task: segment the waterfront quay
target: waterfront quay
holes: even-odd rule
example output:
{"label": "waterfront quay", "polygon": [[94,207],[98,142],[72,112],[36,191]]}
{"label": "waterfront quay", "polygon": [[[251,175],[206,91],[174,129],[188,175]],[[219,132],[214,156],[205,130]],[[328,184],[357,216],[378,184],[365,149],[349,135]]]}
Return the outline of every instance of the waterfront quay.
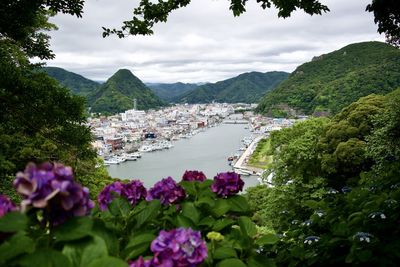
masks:
{"label": "waterfront quay", "polygon": [[230,166],[236,171],[244,175],[258,175],[263,171],[253,169],[246,164],[249,158],[255,149],[259,140],[268,137],[269,132],[291,126],[296,120],[269,118],[249,112],[256,105],[244,104],[211,103],[213,104],[182,104],[155,110],[144,111],[132,109],[113,116],[93,116],[87,121],[95,138],[93,145],[99,157],[103,158],[106,166],[120,164],[127,161],[136,161],[141,159],[144,153],[174,148],[175,143],[179,140],[191,138],[199,133],[222,124],[235,124],[242,125],[249,132],[249,136],[245,136],[239,146],[235,153],[225,156]]}

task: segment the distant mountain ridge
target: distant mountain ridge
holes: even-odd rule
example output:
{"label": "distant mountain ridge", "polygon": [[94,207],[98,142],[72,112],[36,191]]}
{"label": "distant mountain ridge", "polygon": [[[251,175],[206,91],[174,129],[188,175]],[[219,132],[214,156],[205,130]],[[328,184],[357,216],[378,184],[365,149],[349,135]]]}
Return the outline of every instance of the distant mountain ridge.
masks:
{"label": "distant mountain ridge", "polygon": [[177,99],[182,95],[197,88],[199,85],[191,83],[186,83],[178,82],[176,83],[147,83],[146,85],[159,97],[163,100],[167,102],[176,102]]}
{"label": "distant mountain ridge", "polygon": [[209,83],[202,85],[197,88],[182,95],[175,102],[186,103],[209,103],[214,101],[216,102],[239,103],[239,102],[246,103],[257,103],[262,96],[268,91],[276,87],[281,82],[289,76],[289,73],[277,71],[264,73],[254,72],[244,73],[232,78],[214,83]]}
{"label": "distant mountain ridge", "polygon": [[58,81],[61,85],[70,89],[74,94],[83,96],[87,96],[95,91],[100,87],[100,83],[95,82],[80,75],[66,70],[61,68],[55,67],[42,67],[43,71],[47,73],[51,77]]}
{"label": "distant mountain ridge", "polygon": [[124,69],[119,70],[104,83],[101,84],[88,79],[80,75],[61,68],[53,67],[44,67],[43,70],[51,77],[58,81],[63,86],[71,90],[72,93],[83,96],[87,99],[88,106],[91,107],[91,112],[108,113],[110,114],[119,113],[134,107],[134,98],[137,102],[137,108],[147,110],[145,109],[157,108],[166,104],[158,97],[139,79],[128,70]]}
{"label": "distant mountain ridge", "polygon": [[139,79],[126,69],[120,69],[102,85],[101,85],[99,89],[92,94],[88,96],[89,103],[91,107],[91,112],[98,112],[119,113],[134,107],[134,98],[137,102],[137,108],[147,110],[145,109],[157,108],[166,104],[158,97]]}
{"label": "distant mountain ridge", "polygon": [[374,93],[379,94],[385,94],[399,87],[400,85],[400,50],[384,43],[378,42],[365,42],[361,43],[351,44],[333,52],[316,57],[310,62],[305,63],[301,65],[284,81],[275,89],[266,94],[260,102],[256,111],[274,116],[281,115],[286,115],[294,109],[297,113],[314,114],[324,113],[327,114],[336,114],[344,107],[364,96]]}

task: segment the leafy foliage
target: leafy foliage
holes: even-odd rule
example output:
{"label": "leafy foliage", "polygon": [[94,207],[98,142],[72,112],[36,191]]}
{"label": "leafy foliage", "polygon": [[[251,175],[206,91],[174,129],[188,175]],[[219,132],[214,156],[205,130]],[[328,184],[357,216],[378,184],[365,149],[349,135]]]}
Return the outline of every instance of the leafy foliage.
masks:
{"label": "leafy foliage", "polygon": [[84,114],[84,98],[70,95],[67,89],[59,87],[56,82],[43,73],[38,72],[33,66],[26,62],[26,58],[22,54],[20,63],[16,64],[12,58],[21,54],[14,55],[9,53],[10,49],[14,47],[0,42],[0,75],[2,82],[0,86],[1,111],[0,118],[0,175],[2,183],[9,185],[9,176],[14,174],[29,161],[35,162],[61,160],[77,168],[79,162],[93,159],[95,154],[90,145],[92,136],[89,129],[82,124],[86,121]]}
{"label": "leafy foliage", "polygon": [[182,95],[177,101],[183,103],[209,103],[214,101],[218,102],[239,103],[237,102],[251,103],[255,103],[268,91],[274,88],[283,80],[288,76],[288,73],[282,72],[269,72],[265,73],[253,72],[242,74],[236,77],[215,83],[211,83],[200,86],[196,89]]}
{"label": "leafy foliage", "polygon": [[257,109],[260,112],[269,114],[273,112],[275,108],[289,110],[285,106],[296,110],[301,113],[310,114],[323,112],[326,113],[336,114],[343,108],[361,97],[374,93],[377,94],[385,94],[397,88],[400,84],[400,51],[386,44],[378,42],[366,42],[364,43],[352,44],[334,52],[316,57],[311,61],[300,66],[290,75],[288,79],[280,84],[276,89],[271,91],[261,100]]}
{"label": "leafy foliage", "polygon": [[145,109],[156,108],[165,104],[147,87],[136,77],[128,70],[122,69],[118,71],[103,84],[99,89],[88,96],[89,103],[92,112],[111,113],[119,113],[134,107],[133,99],[137,99],[137,103],[138,109]]}
{"label": "leafy foliage", "polygon": [[[253,218],[257,223],[272,232],[282,234],[274,253],[267,253],[280,266],[336,266],[348,264],[354,266],[396,266],[400,256],[396,250],[400,247],[400,241],[392,234],[400,232],[398,227],[400,194],[399,187],[399,167],[400,135],[398,130],[399,120],[399,89],[385,96],[371,95],[363,98],[347,107],[330,121],[326,119],[309,120],[295,125],[291,128],[271,134],[271,143],[275,149],[272,170],[274,174],[274,187],[260,186],[249,190],[247,195],[251,209],[254,213]],[[325,168],[327,157],[342,162],[329,169]]]}
{"label": "leafy foliage", "polygon": [[42,59],[50,59],[55,57],[49,47],[49,40],[51,38],[42,31],[56,29],[55,25],[48,23],[47,19],[50,15],[54,15],[60,12],[81,17],[84,0],[25,0],[17,1],[9,0],[5,0],[0,2],[0,42],[6,41],[16,46],[28,56],[33,57],[37,56]]}
{"label": "leafy foliage", "polygon": [[[175,10],[186,6],[190,4],[191,0],[163,0],[156,3],[146,0],[141,0],[138,7],[133,10],[134,17],[128,21],[124,21],[120,29],[111,29],[103,27],[103,37],[109,36],[111,34],[116,34],[120,39],[129,35],[149,35],[154,33],[152,29],[155,24],[161,22],[166,22],[170,13]],[[328,7],[322,4],[318,0],[296,1],[266,0],[257,0],[257,1],[263,9],[274,7],[278,10],[278,16],[284,18],[289,17],[297,8],[311,15],[318,14],[329,11]],[[245,7],[248,0],[230,0],[230,9],[234,16],[238,16],[246,11]]]}
{"label": "leafy foliage", "polygon": [[[8,266],[24,266],[31,262],[38,266],[127,266],[127,262],[143,257],[147,260],[151,257],[170,257],[174,255],[159,254],[155,253],[155,241],[162,245],[175,247],[170,253],[177,253],[178,249],[185,253],[190,253],[194,258],[195,253],[190,252],[191,246],[197,239],[191,238],[189,243],[182,245],[180,239],[175,240],[160,239],[161,234],[165,236],[170,230],[176,229],[181,232],[191,232],[200,231],[202,242],[207,242],[207,258],[201,266],[264,266],[265,262],[273,263],[269,258],[259,252],[258,247],[270,248],[280,240],[275,235],[259,233],[256,226],[249,217],[249,207],[245,197],[238,195],[232,195],[221,198],[211,189],[212,180],[199,181],[182,181],[178,184],[184,188],[186,197],[178,203],[162,205],[159,200],[142,200],[135,205],[131,205],[126,198],[116,195],[105,211],[96,208],[90,216],[76,217],[70,218],[60,225],[52,227],[40,223],[41,217],[41,209],[32,207],[27,213],[11,212],[0,218],[0,233],[8,232],[8,236],[0,236],[0,264]],[[58,207],[48,206],[50,210]],[[16,222],[10,225],[10,221]]]}
{"label": "leafy foliage", "polygon": [[387,42],[392,44],[398,47],[400,46],[400,8],[396,0],[373,0],[371,4],[367,5],[366,10],[374,13],[374,20],[378,25],[378,33],[385,33]]}

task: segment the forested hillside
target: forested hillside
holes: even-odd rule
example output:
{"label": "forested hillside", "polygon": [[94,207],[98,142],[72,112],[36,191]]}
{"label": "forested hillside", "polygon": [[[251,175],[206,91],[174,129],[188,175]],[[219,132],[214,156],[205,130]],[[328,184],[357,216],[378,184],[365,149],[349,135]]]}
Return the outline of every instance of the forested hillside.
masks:
{"label": "forested hillside", "polygon": [[274,187],[261,186],[250,189],[248,195],[251,207],[254,212],[253,219],[268,232],[274,232],[281,236],[276,246],[275,260],[278,266],[342,266],[346,263],[352,266],[395,266],[400,257],[399,253],[394,251],[400,246],[400,242],[396,235],[399,231],[400,199],[399,173],[400,167],[400,88],[385,96],[373,94],[362,98],[346,107],[332,119],[322,117],[304,121],[284,130],[272,132],[270,139],[273,161],[265,176],[272,174]]}
{"label": "forested hillside", "polygon": [[184,94],[197,88],[198,86],[197,84],[176,82],[178,83],[173,83],[169,84],[165,83],[152,83],[146,84],[155,94],[163,100],[167,102],[176,102],[179,97]]}
{"label": "forested hillside", "polygon": [[164,105],[161,99],[156,96],[148,87],[144,85],[142,81],[132,74],[129,70],[123,69],[119,70],[102,85],[95,93],[88,96],[89,103],[92,112],[113,113],[118,113],[134,107],[134,99],[136,99],[138,109],[145,109],[156,108]]}
{"label": "forested hillside", "polygon": [[275,115],[287,115],[288,109],[293,109],[300,113],[310,114],[322,112],[336,114],[344,107],[355,101],[359,98],[373,93],[380,94],[385,94],[400,86],[400,50],[382,42],[366,42],[348,45],[339,50],[316,57],[311,61],[300,66],[290,75],[288,79],[280,84],[276,89],[271,91],[261,100],[257,109],[260,113]]}
{"label": "forested hillside", "polygon": [[74,94],[84,96],[86,97],[90,94],[95,92],[100,86],[100,84],[96,82],[86,78],[80,75],[66,70],[61,68],[55,67],[43,67],[44,72],[45,72],[51,77],[58,81],[61,85],[71,90]]}
{"label": "forested hillside", "polygon": [[238,103],[240,102],[245,103],[257,103],[262,96],[268,91],[273,89],[282,81],[288,77],[289,73],[275,71],[264,73],[256,72],[244,73],[236,77],[214,83],[210,83],[200,86],[196,89],[181,96],[177,101],[183,103],[209,103],[213,101],[217,102]]}

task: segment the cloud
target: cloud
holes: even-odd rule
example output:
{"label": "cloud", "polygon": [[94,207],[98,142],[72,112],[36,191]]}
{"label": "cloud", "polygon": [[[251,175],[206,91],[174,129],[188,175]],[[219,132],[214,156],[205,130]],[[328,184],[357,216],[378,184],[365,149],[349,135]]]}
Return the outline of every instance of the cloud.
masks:
{"label": "cloud", "polygon": [[101,27],[117,27],[122,25],[122,21],[130,18],[134,7],[139,1],[115,0],[111,2],[106,0],[87,0],[82,19],[60,14],[51,19],[60,29],[51,33],[52,39],[51,44],[57,59],[48,62],[48,66],[57,66],[80,74],[91,79],[104,81],[121,68],[127,68],[145,82],[213,82],[232,77],[244,72],[281,70],[291,72],[299,65],[318,55],[338,49],[350,43],[373,40],[385,40],[376,31],[372,14],[365,12],[365,7],[371,0],[350,1],[346,0],[331,0],[321,1],[330,7],[331,12],[320,16],[310,16],[300,11],[295,11],[289,19],[277,18],[277,11],[273,9],[262,10],[255,1],[249,1],[246,13],[239,17],[234,17],[229,10],[229,0],[193,0],[189,6],[175,11],[167,22],[156,25],[154,36],[137,36],[120,39],[115,36],[103,39]]}

